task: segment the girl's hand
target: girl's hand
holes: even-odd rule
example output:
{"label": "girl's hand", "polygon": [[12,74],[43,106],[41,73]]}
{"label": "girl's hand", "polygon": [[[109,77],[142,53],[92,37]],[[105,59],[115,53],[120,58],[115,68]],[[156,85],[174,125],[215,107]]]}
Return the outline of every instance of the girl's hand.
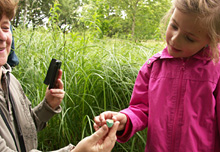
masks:
{"label": "girl's hand", "polygon": [[95,117],[94,119],[95,123],[94,124],[94,128],[96,131],[102,126],[105,124],[106,124],[106,119],[111,119],[115,121],[113,122],[119,121],[120,123],[119,128],[118,126],[118,131],[124,130],[125,128],[125,127],[127,120],[127,116],[124,114],[119,112],[107,111],[100,114],[100,115]]}
{"label": "girl's hand", "polygon": [[63,83],[61,79],[62,77],[62,70],[60,70],[59,69],[58,74],[57,80],[55,84],[55,88],[53,88],[49,90],[47,86],[47,88],[45,97],[47,102],[51,108],[55,110],[60,104],[62,101],[64,97],[65,93],[65,91],[63,89]]}

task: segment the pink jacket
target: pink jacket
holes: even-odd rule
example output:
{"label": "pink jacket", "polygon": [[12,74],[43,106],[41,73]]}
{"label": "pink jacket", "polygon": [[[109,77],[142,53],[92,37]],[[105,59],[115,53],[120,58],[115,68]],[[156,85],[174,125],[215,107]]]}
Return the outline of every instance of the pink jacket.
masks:
{"label": "pink jacket", "polygon": [[184,60],[179,58],[174,58],[168,54],[166,47],[162,52],[156,54],[145,63],[139,72],[134,87],[129,107],[121,111],[121,112],[126,114],[130,119],[131,124],[128,132],[126,132],[124,138],[123,136],[118,138],[118,142],[125,142],[131,138],[135,133],[148,127],[147,142],[145,152],[220,152],[220,62],[215,64],[203,53],[209,51],[207,48],[188,59]]}

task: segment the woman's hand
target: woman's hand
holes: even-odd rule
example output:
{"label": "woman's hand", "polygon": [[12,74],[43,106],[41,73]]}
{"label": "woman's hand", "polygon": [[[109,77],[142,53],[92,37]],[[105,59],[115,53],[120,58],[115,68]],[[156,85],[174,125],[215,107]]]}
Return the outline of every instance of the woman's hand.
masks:
{"label": "woman's hand", "polygon": [[62,70],[59,70],[58,72],[58,76],[55,84],[55,88],[53,88],[49,90],[47,86],[47,88],[45,97],[47,102],[51,108],[55,110],[61,103],[64,97],[65,93],[65,91],[63,89],[63,83],[61,79],[62,77]]}
{"label": "woman's hand", "polygon": [[79,142],[76,146],[71,152],[110,152],[113,148],[115,144],[116,140],[117,139],[116,134],[119,124],[119,123],[117,120],[112,127],[113,128],[108,128],[107,125],[104,125],[100,128],[93,134],[90,136],[85,138]]}

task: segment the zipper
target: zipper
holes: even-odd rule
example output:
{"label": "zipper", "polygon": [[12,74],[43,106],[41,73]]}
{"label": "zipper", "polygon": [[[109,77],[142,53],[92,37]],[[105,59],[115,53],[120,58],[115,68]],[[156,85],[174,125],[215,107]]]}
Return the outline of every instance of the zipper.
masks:
{"label": "zipper", "polygon": [[180,106],[181,96],[182,84],[183,76],[185,69],[185,63],[184,60],[180,70],[179,80],[178,84],[179,88],[178,86],[177,101],[175,109],[175,112],[173,125],[172,140],[172,145],[171,152],[174,152],[175,151],[176,141],[175,142],[177,129],[178,122],[179,110]]}

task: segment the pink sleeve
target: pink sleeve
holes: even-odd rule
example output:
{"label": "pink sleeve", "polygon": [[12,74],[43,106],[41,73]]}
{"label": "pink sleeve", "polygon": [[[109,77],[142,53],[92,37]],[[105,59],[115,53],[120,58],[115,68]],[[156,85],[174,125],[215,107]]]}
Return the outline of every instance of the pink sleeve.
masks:
{"label": "pink sleeve", "polygon": [[126,129],[123,133],[122,135],[118,136],[117,141],[120,142],[126,142],[137,132],[146,128],[148,124],[148,112],[149,108],[148,99],[148,94],[149,76],[151,68],[148,61],[143,66],[139,72],[136,80],[131,98],[129,107],[119,112],[126,114],[129,119],[128,123],[126,125]]}

